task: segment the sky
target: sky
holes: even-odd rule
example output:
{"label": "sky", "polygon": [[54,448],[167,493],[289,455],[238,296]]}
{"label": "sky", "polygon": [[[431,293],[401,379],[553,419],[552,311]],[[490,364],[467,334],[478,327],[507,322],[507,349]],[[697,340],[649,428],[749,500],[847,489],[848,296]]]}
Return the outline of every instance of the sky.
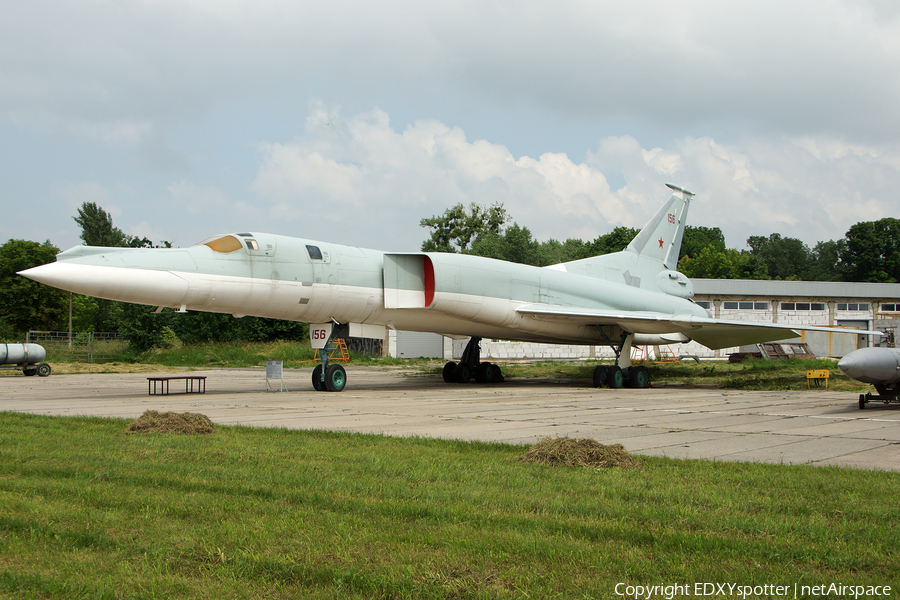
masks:
{"label": "sky", "polygon": [[696,193],[687,220],[692,225],[722,228],[728,247],[745,248],[748,236],[776,233],[808,243],[842,238],[853,223],[900,215],[900,4],[886,0],[698,1],[474,1],[144,0],[33,0],[4,3],[0,32],[0,240],[26,239],[68,248],[81,243],[74,217],[83,202],[96,202],[126,234],[186,247],[223,232],[266,232],[391,251],[417,251],[430,232],[418,223],[459,203],[500,204],[538,240],[594,239],[618,226],[641,227],[668,197],[667,181]]}

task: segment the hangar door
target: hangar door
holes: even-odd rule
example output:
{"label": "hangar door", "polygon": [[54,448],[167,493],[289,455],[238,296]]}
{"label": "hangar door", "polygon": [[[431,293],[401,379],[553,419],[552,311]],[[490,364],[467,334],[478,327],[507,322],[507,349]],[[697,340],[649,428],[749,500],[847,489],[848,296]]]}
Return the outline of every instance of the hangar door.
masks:
{"label": "hangar door", "polygon": [[444,354],[443,349],[443,336],[432,333],[411,332],[405,331],[397,331],[396,346],[397,356],[401,358],[416,358],[420,357],[433,358],[443,358]]}
{"label": "hangar door", "polygon": [[[856,327],[859,329],[866,330],[870,328],[869,322],[865,320],[839,320],[837,320],[837,326],[850,327]],[[858,335],[857,348],[860,348],[870,346],[868,336]]]}

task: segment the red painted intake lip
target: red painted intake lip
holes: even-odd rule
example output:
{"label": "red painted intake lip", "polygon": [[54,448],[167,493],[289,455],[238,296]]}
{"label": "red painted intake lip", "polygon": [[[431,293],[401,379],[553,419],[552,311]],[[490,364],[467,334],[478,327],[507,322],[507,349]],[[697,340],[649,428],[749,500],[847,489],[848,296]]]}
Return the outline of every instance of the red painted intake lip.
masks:
{"label": "red painted intake lip", "polygon": [[433,301],[435,292],[435,277],[433,264],[431,260],[428,256],[425,256],[423,263],[424,274],[425,308],[431,305]]}

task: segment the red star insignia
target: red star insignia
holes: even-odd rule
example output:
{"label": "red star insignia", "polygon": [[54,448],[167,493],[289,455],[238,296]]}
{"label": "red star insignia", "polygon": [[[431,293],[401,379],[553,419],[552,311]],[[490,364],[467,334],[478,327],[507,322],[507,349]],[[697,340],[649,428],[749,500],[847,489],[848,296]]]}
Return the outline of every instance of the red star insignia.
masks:
{"label": "red star insignia", "polygon": [[662,249],[664,244],[664,242],[662,238],[660,237],[658,241],[659,243],[659,248]]}

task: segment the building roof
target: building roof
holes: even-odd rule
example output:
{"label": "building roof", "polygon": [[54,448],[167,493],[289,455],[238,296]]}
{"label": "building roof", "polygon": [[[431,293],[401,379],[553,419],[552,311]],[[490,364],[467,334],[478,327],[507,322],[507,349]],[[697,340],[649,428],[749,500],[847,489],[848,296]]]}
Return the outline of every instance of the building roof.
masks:
{"label": "building roof", "polygon": [[784,298],[793,297],[830,297],[842,299],[858,298],[872,301],[900,299],[900,284],[896,283],[825,282],[821,281],[746,280],[740,279],[698,279],[691,279],[694,286],[695,295],[747,296]]}

